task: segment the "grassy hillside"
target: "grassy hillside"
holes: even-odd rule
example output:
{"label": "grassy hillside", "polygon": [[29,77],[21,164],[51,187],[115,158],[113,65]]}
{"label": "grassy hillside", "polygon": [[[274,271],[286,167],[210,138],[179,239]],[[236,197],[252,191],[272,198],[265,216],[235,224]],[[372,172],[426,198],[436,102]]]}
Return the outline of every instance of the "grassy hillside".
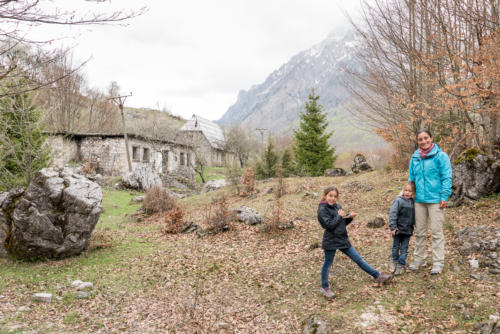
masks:
{"label": "grassy hillside", "polygon": [[[313,195],[332,183],[339,186],[341,193],[339,201],[346,210],[359,212],[359,217],[348,227],[351,242],[369,263],[381,270],[389,270],[391,241],[387,228],[371,229],[366,227],[367,221],[380,214],[387,215],[390,205],[407,175],[375,172],[350,177],[328,178],[295,178],[285,180],[288,192],[283,198],[282,221],[294,221],[295,228],[271,234],[262,233],[262,226],[249,226],[233,222],[229,232],[200,238],[193,234],[165,235],[160,221],[136,222],[128,216],[139,207],[129,200],[138,194],[105,190],[104,211],[94,233],[91,248],[80,256],[65,260],[30,263],[0,258],[0,333],[12,332],[75,333],[101,332],[250,333],[301,333],[301,322],[310,315],[318,314],[326,321],[331,332],[337,333],[446,332],[463,333],[472,331],[476,322],[488,319],[489,314],[499,314],[500,285],[496,276],[488,273],[486,269],[473,269],[484,277],[481,281],[470,278],[468,259],[459,256],[456,232],[467,226],[478,224],[498,226],[500,198],[491,197],[457,208],[448,209],[445,227],[446,244],[446,264],[444,272],[436,277],[429,275],[428,268],[415,273],[408,273],[388,285],[380,287],[367,275],[341,253],[337,255],[329,279],[338,298],[329,302],[319,295],[320,270],[323,257],[322,250],[313,246],[321,241],[322,230],[314,217],[319,199]],[[210,210],[213,197],[226,193],[231,208],[246,204],[269,218],[277,204],[268,190],[275,182],[260,183],[256,184],[260,192],[253,198],[238,198],[232,188],[181,200],[187,220],[202,224]],[[70,284],[75,279],[94,282],[94,290],[90,299],[76,299]],[[53,292],[53,301],[47,305],[31,302],[32,293]],[[29,312],[16,312],[20,306],[29,306]],[[413,237],[409,246],[412,254],[414,243]]]}

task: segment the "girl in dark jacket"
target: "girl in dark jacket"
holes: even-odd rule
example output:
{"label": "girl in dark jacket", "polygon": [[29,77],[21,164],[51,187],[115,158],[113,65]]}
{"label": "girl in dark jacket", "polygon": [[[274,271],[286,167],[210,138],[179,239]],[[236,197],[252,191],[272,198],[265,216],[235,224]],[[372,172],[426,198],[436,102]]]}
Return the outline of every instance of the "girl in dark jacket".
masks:
{"label": "girl in dark jacket", "polygon": [[353,212],[347,215],[337,202],[339,194],[338,188],[331,186],[324,190],[323,199],[320,203],[318,209],[318,221],[325,230],[323,236],[322,247],[324,250],[324,262],[321,271],[321,284],[320,293],[327,298],[332,298],[336,297],[329,287],[328,277],[330,268],[333,263],[334,258],[337,248],[354,261],[360,268],[375,278],[376,282],[383,283],[388,281],[393,277],[383,272],[380,272],[371,267],[357,252],[354,247],[350,244],[347,233],[346,226],[351,223],[357,214]]}
{"label": "girl in dark jacket", "polygon": [[401,196],[398,196],[391,206],[389,214],[389,226],[393,239],[392,256],[394,264],[394,275],[401,275],[405,273],[406,269],[406,260],[410,238],[413,233],[415,224],[415,210],[413,197],[415,192],[415,186],[413,182],[409,181],[403,187]]}

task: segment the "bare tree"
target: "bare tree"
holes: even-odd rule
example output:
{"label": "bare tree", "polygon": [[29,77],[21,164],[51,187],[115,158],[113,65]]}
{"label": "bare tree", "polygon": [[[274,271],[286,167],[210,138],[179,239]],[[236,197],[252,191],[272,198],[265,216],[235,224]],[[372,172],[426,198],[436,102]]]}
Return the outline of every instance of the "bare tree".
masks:
{"label": "bare tree", "polygon": [[452,158],[467,147],[477,147],[493,152],[499,141],[498,131],[499,85],[500,76],[498,72],[499,1],[463,0],[375,0],[363,3],[363,22],[355,27],[364,46],[359,56],[364,70],[358,73],[351,71],[350,88],[358,103],[353,110],[355,114],[373,127],[377,132],[394,146],[401,159],[415,149],[414,141],[410,139],[422,125],[434,129],[436,140],[451,153]]}
{"label": "bare tree", "polygon": [[235,125],[225,129],[225,150],[228,152],[233,152],[239,160],[240,167],[243,168],[246,164],[253,149],[259,147],[258,141],[252,137],[250,132],[242,129],[240,125]]}
{"label": "bare tree", "polygon": [[[0,88],[4,87],[0,96],[19,93],[19,87],[15,87],[11,90],[6,89],[5,79],[17,79],[20,73],[30,81],[22,86],[24,91],[32,91],[56,82],[54,80],[42,81],[37,78],[37,70],[45,63],[55,61],[58,57],[50,52],[38,50],[32,51],[31,57],[19,57],[19,50],[29,45],[35,49],[39,46],[49,44],[54,39],[34,40],[30,38],[28,32],[44,25],[70,25],[74,26],[122,23],[145,12],[145,8],[134,10],[121,10],[110,12],[99,12],[95,7],[84,12],[77,10],[49,7],[49,2],[40,0],[25,0],[21,1],[11,0],[0,0]],[[96,0],[81,0],[82,4],[97,4],[104,1]],[[23,63],[18,59],[24,59]]]}

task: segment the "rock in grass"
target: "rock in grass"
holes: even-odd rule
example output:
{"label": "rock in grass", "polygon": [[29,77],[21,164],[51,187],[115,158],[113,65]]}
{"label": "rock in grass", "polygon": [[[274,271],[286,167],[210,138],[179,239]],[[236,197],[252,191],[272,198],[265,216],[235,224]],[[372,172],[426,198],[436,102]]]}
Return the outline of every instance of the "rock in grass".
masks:
{"label": "rock in grass", "polygon": [[228,324],[225,322],[218,322],[216,325],[218,329],[226,329],[228,328]]}
{"label": "rock in grass", "polygon": [[321,319],[318,315],[311,315],[303,321],[302,326],[303,324],[303,329],[302,333],[307,334],[326,334],[327,332],[326,325],[325,321]]}
{"label": "rock in grass", "polygon": [[471,272],[470,277],[477,280],[481,280],[483,279],[481,275],[479,274],[472,273]]}
{"label": "rock in grass", "polygon": [[473,268],[477,268],[475,269],[479,268],[479,263],[477,259],[472,259],[470,261],[469,259],[470,266]]}
{"label": "rock in grass", "polygon": [[17,311],[18,312],[28,312],[32,310],[28,307],[26,306],[22,306],[18,308]]}
{"label": "rock in grass", "polygon": [[79,286],[84,282],[80,280],[76,280],[71,283],[71,287],[77,288]]}
{"label": "rock in grass", "polygon": [[84,282],[80,284],[77,288],[78,291],[84,291],[93,289],[93,284],[90,282]]}
{"label": "rock in grass", "polygon": [[78,291],[76,295],[76,298],[79,299],[87,299],[91,296],[91,292],[87,291]]}
{"label": "rock in grass", "polygon": [[52,296],[52,294],[50,293],[36,293],[32,296],[32,300],[34,301],[41,302],[51,302]]}
{"label": "rock in grass", "polygon": [[385,224],[385,220],[381,217],[376,217],[375,219],[371,220],[367,223],[367,227],[372,228],[380,228],[384,226]]}

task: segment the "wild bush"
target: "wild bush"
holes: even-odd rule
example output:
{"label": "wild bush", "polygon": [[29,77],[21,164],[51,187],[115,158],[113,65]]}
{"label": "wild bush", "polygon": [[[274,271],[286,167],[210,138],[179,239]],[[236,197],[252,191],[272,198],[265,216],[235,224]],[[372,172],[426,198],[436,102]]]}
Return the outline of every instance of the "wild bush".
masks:
{"label": "wild bush", "polygon": [[209,227],[206,229],[212,233],[217,233],[229,230],[230,228],[230,223],[234,216],[229,209],[226,195],[222,195],[221,197],[213,199],[212,203],[216,208],[213,216],[209,214],[211,210],[209,210],[207,226]]}
{"label": "wild bush", "polygon": [[275,232],[279,230],[283,229],[282,215],[283,207],[281,198],[286,192],[286,187],[285,183],[283,179],[282,172],[281,168],[278,167],[276,172],[277,176],[276,186],[273,193],[274,194],[273,209],[273,213],[272,218],[267,220],[264,227],[264,232]]}
{"label": "wild bush", "polygon": [[254,168],[248,167],[242,175],[242,183],[244,186],[244,188],[240,195],[244,197],[254,193],[255,191],[255,173],[253,169]]}
{"label": "wild bush", "polygon": [[146,190],[144,200],[142,206],[146,214],[150,215],[152,214],[170,211],[177,206],[176,201],[173,197],[169,194],[167,189],[158,186],[154,186]]}
{"label": "wild bush", "polygon": [[165,213],[161,214],[162,219],[165,233],[170,234],[174,234],[179,233],[182,228],[184,224],[184,211],[179,206],[175,206],[175,207]]}

